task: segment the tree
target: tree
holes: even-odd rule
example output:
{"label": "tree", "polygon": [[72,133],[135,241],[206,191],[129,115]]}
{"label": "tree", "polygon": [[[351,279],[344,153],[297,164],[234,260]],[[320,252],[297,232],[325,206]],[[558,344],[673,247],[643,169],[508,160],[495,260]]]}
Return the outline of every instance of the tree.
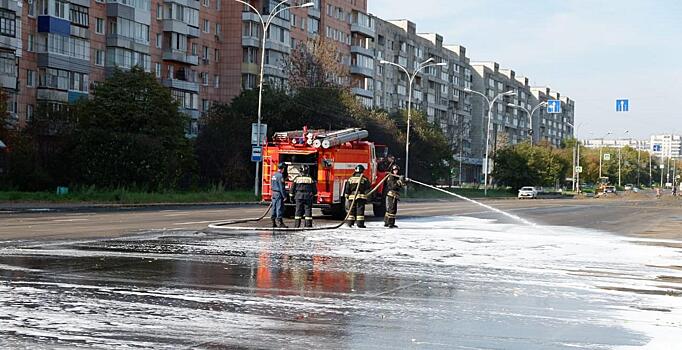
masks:
{"label": "tree", "polygon": [[524,186],[552,186],[565,177],[571,168],[570,162],[565,159],[563,150],[559,150],[547,144],[543,144],[534,146],[529,143],[525,142],[499,149],[494,157],[495,164],[492,176],[499,184],[511,187],[514,190]]}
{"label": "tree", "polygon": [[318,36],[309,40],[305,43],[300,43],[293,49],[285,66],[285,70],[289,77],[289,87],[295,91],[303,89],[333,87],[339,87],[344,85],[343,82],[347,81],[349,76],[349,72],[347,67],[341,63],[341,57],[334,43],[322,36]]}
{"label": "tree", "polygon": [[111,77],[95,88],[91,99],[84,101],[73,111],[78,121],[75,131],[73,167],[78,170],[77,178],[82,184],[106,187],[133,186],[143,189],[156,190],[175,187],[186,172],[192,165],[193,160],[190,143],[185,134],[188,118],[178,110],[178,105],[167,88],[163,87],[152,74],[147,73],[137,66],[129,71],[116,70]]}

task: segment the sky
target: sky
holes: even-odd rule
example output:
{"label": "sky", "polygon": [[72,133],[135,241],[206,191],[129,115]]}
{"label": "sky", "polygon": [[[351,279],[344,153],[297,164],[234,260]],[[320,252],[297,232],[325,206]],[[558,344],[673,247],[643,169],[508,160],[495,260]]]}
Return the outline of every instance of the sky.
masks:
{"label": "sky", "polygon": [[[408,19],[416,24],[418,33],[436,32],[444,36],[444,44],[459,44],[467,48],[467,54],[472,61],[497,61],[502,68],[510,68],[529,78],[532,85],[546,85],[575,101],[578,138],[602,138],[608,131],[617,137],[648,138],[651,133],[682,133],[682,17],[682,1],[662,0],[452,0],[368,0],[369,12],[383,19]],[[615,112],[615,101],[618,97],[630,99],[630,113]]]}

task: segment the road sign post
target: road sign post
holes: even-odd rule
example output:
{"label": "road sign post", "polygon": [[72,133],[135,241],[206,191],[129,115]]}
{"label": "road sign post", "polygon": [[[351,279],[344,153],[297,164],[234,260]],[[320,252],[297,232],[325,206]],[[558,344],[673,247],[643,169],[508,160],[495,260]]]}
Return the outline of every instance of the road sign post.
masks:
{"label": "road sign post", "polygon": [[578,173],[582,173],[583,171],[583,167],[581,166],[576,166],[575,170],[577,174]]}
{"label": "road sign post", "polygon": [[609,153],[605,153],[604,155],[603,153],[603,157],[604,161],[610,161],[611,159],[611,155]]}
{"label": "road sign post", "polygon": [[617,99],[616,102],[616,112],[628,112],[629,110],[629,99]]}

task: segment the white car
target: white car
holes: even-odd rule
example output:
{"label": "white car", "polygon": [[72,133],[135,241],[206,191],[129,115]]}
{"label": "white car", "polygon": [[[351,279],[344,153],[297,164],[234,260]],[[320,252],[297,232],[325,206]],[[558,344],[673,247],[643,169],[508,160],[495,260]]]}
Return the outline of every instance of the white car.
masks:
{"label": "white car", "polygon": [[518,197],[519,199],[528,198],[533,199],[537,198],[538,193],[537,189],[533,187],[528,186],[526,187],[522,187],[518,192]]}
{"label": "white car", "polygon": [[627,191],[632,191],[634,189],[634,185],[630,184],[626,184],[624,187],[624,190]]}

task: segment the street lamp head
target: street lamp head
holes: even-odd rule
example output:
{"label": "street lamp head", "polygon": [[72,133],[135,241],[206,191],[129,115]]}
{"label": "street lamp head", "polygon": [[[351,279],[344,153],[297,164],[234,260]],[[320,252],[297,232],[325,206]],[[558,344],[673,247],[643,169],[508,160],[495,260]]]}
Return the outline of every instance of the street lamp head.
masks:
{"label": "street lamp head", "polygon": [[542,102],[538,105],[542,106],[546,106],[548,103],[545,101]]}
{"label": "street lamp head", "polygon": [[306,8],[313,7],[315,4],[313,2],[310,2],[306,3],[300,6],[302,8]]}
{"label": "street lamp head", "polygon": [[465,87],[464,92],[469,93],[473,92],[472,91],[470,88],[466,88]]}
{"label": "street lamp head", "polygon": [[510,91],[505,92],[501,95],[508,96],[515,96],[516,94],[516,92],[510,90]]}
{"label": "street lamp head", "polygon": [[435,64],[437,66],[445,66],[448,64],[446,63],[443,62]]}
{"label": "street lamp head", "polygon": [[421,63],[423,65],[431,62],[434,61],[434,58],[432,57],[430,58],[425,61]]}
{"label": "street lamp head", "polygon": [[390,64],[390,62],[385,60],[380,60],[380,62],[378,63],[383,64]]}
{"label": "street lamp head", "polygon": [[514,105],[516,104],[508,103],[507,106],[509,107],[516,108],[520,108],[520,106]]}

